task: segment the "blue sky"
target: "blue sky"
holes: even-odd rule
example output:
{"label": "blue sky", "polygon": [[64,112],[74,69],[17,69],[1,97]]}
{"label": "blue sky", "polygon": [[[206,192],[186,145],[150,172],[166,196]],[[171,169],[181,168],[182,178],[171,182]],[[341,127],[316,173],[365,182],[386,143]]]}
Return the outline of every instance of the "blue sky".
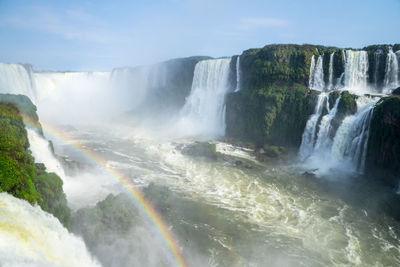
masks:
{"label": "blue sky", "polygon": [[238,54],[249,48],[259,47],[273,43],[307,43],[357,48],[376,43],[400,43],[400,0],[352,1],[305,0],[255,1],[196,0],[136,1],[87,1],[81,0],[59,1],[40,1],[0,0],[0,62],[19,63],[32,63],[37,70],[110,70],[114,67],[121,66],[147,64],[171,58],[195,55],[224,56]]}

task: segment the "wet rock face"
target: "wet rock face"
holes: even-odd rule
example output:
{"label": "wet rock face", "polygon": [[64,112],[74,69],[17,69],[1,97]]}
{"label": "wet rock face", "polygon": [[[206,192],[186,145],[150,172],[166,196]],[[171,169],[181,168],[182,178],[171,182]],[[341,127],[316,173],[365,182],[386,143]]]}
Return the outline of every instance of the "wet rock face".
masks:
{"label": "wet rock face", "polygon": [[371,121],[370,132],[366,161],[366,174],[375,179],[379,179],[393,187],[397,187],[400,180],[400,96],[394,94],[393,96],[387,97],[378,102],[374,110],[373,116]]}
{"label": "wet rock face", "polygon": [[216,159],[217,157],[216,146],[217,145],[206,142],[195,142],[195,143],[182,147],[181,150],[182,154],[197,157],[203,157],[212,159]]}

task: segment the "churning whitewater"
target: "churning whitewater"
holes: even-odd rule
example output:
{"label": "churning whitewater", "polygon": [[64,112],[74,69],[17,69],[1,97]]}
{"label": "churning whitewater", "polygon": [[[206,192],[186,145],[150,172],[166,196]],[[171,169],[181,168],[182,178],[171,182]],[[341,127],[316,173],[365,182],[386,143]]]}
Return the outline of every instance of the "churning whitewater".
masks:
{"label": "churning whitewater", "polygon": [[0,261],[2,266],[89,266],[100,266],[89,253],[82,239],[68,232],[55,217],[43,211],[37,206],[33,206],[27,202],[13,197],[5,193],[0,193]]}

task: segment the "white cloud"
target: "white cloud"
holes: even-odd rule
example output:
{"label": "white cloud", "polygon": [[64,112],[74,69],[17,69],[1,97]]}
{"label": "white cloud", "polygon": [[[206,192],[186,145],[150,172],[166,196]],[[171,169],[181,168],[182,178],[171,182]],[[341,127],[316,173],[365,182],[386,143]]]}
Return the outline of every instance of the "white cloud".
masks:
{"label": "white cloud", "polygon": [[105,22],[82,10],[74,10],[72,9],[60,11],[59,12],[41,7],[31,7],[29,12],[24,14],[12,15],[3,19],[3,25],[5,23],[16,27],[25,29],[53,34],[65,39],[87,41],[100,42],[105,43],[115,39],[116,37],[108,28]]}

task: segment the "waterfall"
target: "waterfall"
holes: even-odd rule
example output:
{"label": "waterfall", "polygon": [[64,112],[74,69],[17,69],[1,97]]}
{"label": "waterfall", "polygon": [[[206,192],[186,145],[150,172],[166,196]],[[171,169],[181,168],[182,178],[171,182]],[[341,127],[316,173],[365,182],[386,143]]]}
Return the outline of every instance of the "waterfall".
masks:
{"label": "waterfall", "polygon": [[380,59],[382,54],[382,50],[380,49],[378,49],[374,54],[375,63],[374,74],[374,83],[375,89],[377,89],[379,85],[378,82],[379,76]]}
{"label": "waterfall", "polygon": [[334,52],[330,54],[329,69],[329,75],[328,88],[326,89],[331,90],[334,88],[333,79],[333,64],[334,56],[335,52]]}
{"label": "waterfall", "polygon": [[33,103],[36,103],[36,92],[35,83],[33,77],[33,73],[32,69],[30,65],[12,64],[0,63],[0,93],[19,94],[25,95],[30,98]]}
{"label": "waterfall", "polygon": [[346,117],[338,129],[333,142],[331,154],[334,161],[345,164],[354,171],[363,172],[365,160],[367,144],[369,135],[370,120],[371,120],[375,103],[377,102],[378,98],[364,97],[360,97],[357,100],[357,104],[358,110],[356,114]]}
{"label": "waterfall", "polygon": [[[302,143],[299,152],[299,158],[303,161],[307,168],[314,169],[318,169],[318,174],[325,174],[330,173],[332,168],[345,170],[351,172],[363,172],[367,145],[369,134],[370,121],[372,117],[373,107],[379,98],[375,97],[360,96],[357,100],[358,113],[346,117],[339,127],[333,139],[329,135],[331,128],[331,123],[336,115],[341,96],[338,97],[333,108],[329,111],[329,106],[326,102],[329,96],[321,94],[317,103],[316,110],[307,123],[303,136]],[[328,113],[321,118],[321,113],[325,104],[328,111]]]}
{"label": "waterfall", "polygon": [[321,93],[318,97],[316,106],[314,110],[314,114],[312,114],[306,124],[306,126],[302,136],[302,142],[299,151],[299,155],[301,160],[305,160],[307,157],[311,155],[314,146],[317,128],[318,121],[320,116],[321,116],[323,110],[324,104],[328,102],[328,98],[329,94],[325,93]]}
{"label": "waterfall", "polygon": [[49,142],[45,138],[40,135],[34,130],[28,127],[26,128],[31,151],[36,163],[41,163],[45,164],[47,171],[56,173],[59,176],[65,181],[65,174],[63,169],[59,161],[55,157],[51,151]]}
{"label": "waterfall", "polygon": [[[300,159],[304,160],[313,154],[320,151],[329,149],[332,142],[331,138],[329,137],[329,133],[331,129],[331,122],[335,116],[337,112],[338,104],[340,100],[341,96],[338,97],[335,102],[334,107],[330,110],[329,103],[329,93],[321,93],[318,98],[317,106],[313,114],[307,122],[305,130],[302,137],[302,141],[299,152]],[[326,108],[327,112],[323,117],[322,114],[324,107]]]}
{"label": "waterfall", "polygon": [[357,94],[362,94],[368,92],[368,55],[366,51],[361,51],[345,50],[345,64],[344,85],[345,89]]}
{"label": "waterfall", "polygon": [[237,57],[236,66],[236,88],[234,92],[236,92],[240,91],[240,74],[241,76],[240,69],[240,56]]}
{"label": "waterfall", "polygon": [[311,59],[309,79],[309,88],[313,88],[313,81],[315,70],[315,57],[316,56],[312,55]]}
{"label": "waterfall", "polygon": [[336,115],[338,107],[341,98],[341,94],[336,100],[333,108],[329,110],[329,105],[328,100],[326,105],[328,112],[326,115],[322,117],[319,127],[317,138],[315,143],[314,150],[321,150],[330,149],[330,148],[332,141],[329,135],[329,133],[332,127],[331,126],[331,122]]}
{"label": "waterfall", "polygon": [[317,60],[317,61],[316,65],[315,62],[314,55],[311,60],[312,60],[310,70],[310,88],[316,90],[323,91],[325,87],[324,77],[323,68],[323,57],[320,55]]}
{"label": "waterfall", "polygon": [[55,217],[41,210],[39,206],[32,206],[27,202],[11,196],[6,193],[0,193],[0,261],[2,265],[7,266],[100,266],[90,255],[82,239],[68,232]]}
{"label": "waterfall", "polygon": [[388,53],[387,56],[385,72],[383,91],[383,93],[389,94],[392,90],[400,86],[399,81],[399,67],[398,58],[391,48],[390,48]]}
{"label": "waterfall", "polygon": [[191,128],[192,133],[208,135],[224,135],[225,131],[224,110],[225,103],[224,102],[225,95],[229,88],[228,81],[231,58],[224,58],[222,59],[218,59],[206,60],[198,62],[195,67],[193,81],[190,95],[187,98],[185,104],[181,110],[182,123],[189,123],[186,127]]}

